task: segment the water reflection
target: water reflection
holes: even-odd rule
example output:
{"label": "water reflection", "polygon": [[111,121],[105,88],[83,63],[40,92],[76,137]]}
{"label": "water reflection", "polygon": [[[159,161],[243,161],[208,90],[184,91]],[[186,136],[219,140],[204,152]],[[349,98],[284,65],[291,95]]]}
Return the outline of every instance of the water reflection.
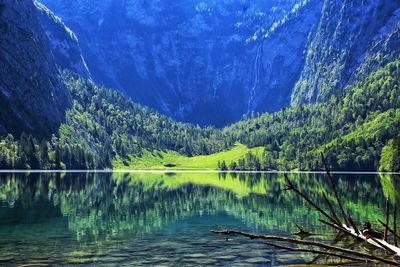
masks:
{"label": "water reflection", "polygon": [[[190,173],[163,174],[157,173],[86,173],[44,174],[34,173],[32,174],[0,174],[0,251],[9,251],[0,257],[0,263],[25,263],[19,254],[12,253],[9,248],[20,244],[22,249],[31,251],[32,258],[24,257],[26,263],[35,260],[41,250],[34,246],[43,243],[49,247],[49,239],[55,244],[44,260],[56,260],[58,264],[69,263],[100,263],[104,260],[105,248],[110,253],[110,249],[129,251],[129,247],[140,245],[148,249],[152,246],[159,247],[162,243],[156,236],[168,236],[175,245],[170,247],[183,247],[195,240],[203,240],[206,245],[218,238],[208,235],[209,230],[215,227],[232,227],[247,230],[283,234],[295,231],[295,224],[305,225],[313,231],[322,232],[326,230],[318,221],[319,215],[296,195],[291,192],[281,190],[286,186],[281,174],[244,174]],[[357,221],[369,220],[374,221],[384,216],[384,198],[389,195],[399,201],[400,181],[398,176],[358,175],[349,175],[341,174],[334,177],[340,193],[347,209]],[[322,174],[294,174],[290,177],[300,190],[306,193],[318,203],[323,203],[322,192],[326,193],[333,202],[328,179]],[[185,260],[183,249],[175,252],[175,257],[169,256],[170,260]],[[305,261],[297,256],[282,260],[279,264]],[[251,255],[253,244],[241,249],[244,255]],[[265,258],[260,263],[278,264],[280,260]],[[112,256],[120,255],[119,260],[127,260],[125,253],[113,251]],[[208,254],[208,249],[204,246],[204,257],[199,257],[195,260],[204,260],[212,256]],[[223,254],[227,246],[218,244],[219,249],[211,252]],[[239,259],[232,258],[233,263],[238,260],[249,261],[255,257],[243,257]],[[161,256],[156,262],[167,263],[167,258]],[[179,240],[179,235],[183,236],[184,240]]]}

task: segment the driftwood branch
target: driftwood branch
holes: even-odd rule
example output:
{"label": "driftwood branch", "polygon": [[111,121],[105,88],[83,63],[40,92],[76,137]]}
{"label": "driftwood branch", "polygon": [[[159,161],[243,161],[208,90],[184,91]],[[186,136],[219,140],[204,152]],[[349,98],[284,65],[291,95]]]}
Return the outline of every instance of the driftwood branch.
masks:
{"label": "driftwood branch", "polygon": [[353,261],[354,262],[364,262],[369,261],[364,258],[350,256],[342,254],[331,252],[318,250],[308,249],[298,248],[294,248],[286,246],[284,246],[268,242],[263,242],[263,244],[274,247],[280,249],[297,252],[303,252],[321,255],[330,256],[336,257]]}
{"label": "driftwood branch", "polygon": [[357,235],[356,235],[351,232],[350,232],[344,228],[342,228],[336,225],[326,221],[322,219],[319,219],[319,221],[329,226],[338,230],[346,235],[348,235],[355,238],[359,240],[362,240],[363,242],[363,239]]}
{"label": "driftwood branch", "polygon": [[390,204],[389,195],[386,200],[386,225],[384,231],[384,240],[387,241],[388,230],[389,220],[389,210]]}
{"label": "driftwood branch", "polygon": [[394,242],[395,246],[398,246],[397,237],[398,239],[397,230],[397,226],[396,222],[397,218],[397,204],[395,201],[393,211],[393,226],[394,232],[393,230],[394,238]]}
{"label": "driftwood branch", "polygon": [[378,220],[380,224],[381,223],[385,228],[387,228],[388,231],[393,234],[395,238],[400,239],[400,235],[399,234],[398,235],[396,231],[392,229],[386,224],[380,220]]}
{"label": "driftwood branch", "polygon": [[350,224],[351,226],[354,230],[357,235],[360,235],[361,234],[354,222],[350,216],[348,216],[347,220]]}
{"label": "driftwood branch", "polygon": [[299,225],[295,224],[296,227],[299,231],[295,233],[292,234],[295,235],[300,236],[301,240],[302,239],[309,236],[314,235],[314,234],[310,232],[305,230],[301,227]]}
{"label": "driftwood branch", "polygon": [[299,195],[304,199],[312,206],[323,215],[331,221],[334,222],[336,222],[337,221],[333,218],[322,209],[309,198],[304,194],[296,188],[290,180],[287,174],[285,172],[284,176],[287,182],[287,189],[295,192]]}
{"label": "driftwood branch", "polygon": [[336,188],[335,184],[332,177],[329,169],[326,163],[325,158],[323,153],[321,151],[321,156],[323,164],[325,168],[326,172],[328,176],[333,190],[337,201],[340,209],[344,218],[346,225],[349,226],[349,223],[346,218],[347,218],[346,214],[343,207],[337,191]]}
{"label": "driftwood branch", "polygon": [[[384,239],[377,239],[374,235],[374,230],[370,228],[359,230],[351,216],[347,216],[342,204],[338,193],[329,169],[325,161],[324,155],[321,153],[323,163],[338,205],[344,219],[343,225],[340,218],[324,192],[323,196],[330,211],[327,212],[302,192],[294,186],[287,174],[283,174],[287,183],[285,190],[291,190],[300,196],[328,220],[319,219],[319,221],[337,230],[344,236],[350,236],[358,241],[367,242],[376,248],[383,249],[391,255],[400,256],[400,247],[397,246],[397,241],[400,237],[397,233],[396,218],[396,213],[397,207],[396,203],[394,204],[393,215],[393,221],[394,229],[392,230],[389,226],[390,213],[389,215],[390,204],[389,197],[386,201],[386,223],[379,221],[385,228]],[[266,242],[265,244],[281,249],[293,251],[314,253],[318,255],[315,260],[323,256],[332,256],[354,261],[369,261],[377,263],[383,263],[396,266],[400,266],[400,261],[385,258],[369,253],[360,252],[352,249],[339,247],[319,242],[302,240],[283,237],[259,234],[253,234],[235,230],[225,230],[223,231],[211,231],[217,234],[230,235],[234,234],[244,236],[253,239],[259,239],[276,241],[273,243]],[[321,248],[330,251],[323,251],[307,248],[295,248],[276,243],[284,243]],[[394,245],[387,242],[389,231],[394,235]],[[300,230],[299,235],[306,234],[310,234],[297,225],[295,226]]]}
{"label": "driftwood branch", "polygon": [[213,230],[212,232],[217,234],[228,235],[239,235],[247,237],[251,239],[256,239],[271,240],[283,242],[300,245],[306,245],[318,247],[339,252],[355,256],[380,262],[397,266],[400,262],[397,262],[369,254],[352,250],[334,246],[326,244],[320,242],[312,241],[301,240],[284,237],[275,236],[259,234],[254,234],[241,231],[233,230],[225,230],[219,231]]}
{"label": "driftwood branch", "polygon": [[[344,233],[361,241],[366,241],[372,245],[376,247],[381,248],[392,254],[398,254],[399,252],[391,248],[386,241],[382,241],[372,237],[368,237],[361,234],[356,234],[355,230],[354,229],[354,234],[351,230],[341,228],[336,225],[329,222],[322,220],[324,219],[319,219],[319,221],[336,229]],[[369,239],[373,241],[374,242],[370,242]]]}
{"label": "driftwood branch", "polygon": [[327,197],[325,193],[323,193],[323,196],[327,204],[329,209],[333,216],[336,221],[337,226],[338,225],[341,225],[341,222],[334,209],[332,205]]}
{"label": "driftwood branch", "polygon": [[371,237],[367,237],[370,239],[371,239],[379,246],[384,249],[391,254],[397,254],[397,251],[396,251],[390,247],[386,241],[377,239],[378,238]]}

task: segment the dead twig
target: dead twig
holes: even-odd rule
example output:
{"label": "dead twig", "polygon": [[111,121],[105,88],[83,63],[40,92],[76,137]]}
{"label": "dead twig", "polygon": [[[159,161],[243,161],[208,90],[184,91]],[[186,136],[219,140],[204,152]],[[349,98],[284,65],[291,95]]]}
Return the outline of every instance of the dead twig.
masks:
{"label": "dead twig", "polygon": [[299,226],[300,225],[295,224],[296,228],[298,228],[299,232],[293,233],[293,235],[297,235],[298,236],[302,239],[306,237],[314,235],[314,234],[310,232],[305,230]]}
{"label": "dead twig", "polygon": [[347,217],[343,207],[342,205],[335,185],[329,169],[326,163],[325,158],[323,153],[321,151],[321,156],[323,164],[325,168],[327,174],[330,180],[331,185],[335,195],[337,201],[340,209],[344,218],[346,225],[349,226],[349,223],[346,218]]}
{"label": "dead twig", "polygon": [[386,200],[386,225],[384,231],[384,240],[387,241],[388,228],[389,222],[389,208],[390,204],[389,195]]}
{"label": "dead twig", "polygon": [[329,209],[334,217],[336,221],[337,226],[338,225],[342,225],[341,224],[340,220],[335,211],[332,205],[327,197],[325,193],[323,193],[323,196],[329,208]]}
{"label": "dead twig", "polygon": [[394,237],[394,242],[395,246],[398,246],[397,237],[398,239],[397,230],[397,226],[396,222],[397,218],[397,204],[395,201],[393,211],[393,225],[394,233],[393,231]]}
{"label": "dead twig", "polygon": [[299,195],[304,199],[312,206],[318,211],[331,221],[335,223],[336,223],[336,220],[333,218],[317,205],[309,198],[295,187],[288,177],[288,176],[285,172],[284,176],[287,182],[287,190],[291,190],[295,192]]}

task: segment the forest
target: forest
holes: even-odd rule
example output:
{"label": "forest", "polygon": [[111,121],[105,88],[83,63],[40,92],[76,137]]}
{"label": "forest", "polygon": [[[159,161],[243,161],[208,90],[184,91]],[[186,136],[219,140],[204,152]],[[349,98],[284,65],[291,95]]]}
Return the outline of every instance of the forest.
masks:
{"label": "forest", "polygon": [[223,170],[322,170],[319,154],[323,151],[332,170],[367,170],[396,171],[400,170],[400,133],[400,59],[384,66],[353,86],[347,87],[342,95],[332,97],[326,102],[289,107],[275,113],[252,114],[238,122],[222,129],[208,127],[204,128],[186,123],[177,122],[151,109],[134,103],[119,92],[98,86],[70,72],[63,71],[63,79],[68,88],[73,99],[73,107],[66,113],[66,120],[50,140],[45,140],[24,133],[20,136],[5,135],[0,143],[0,169],[97,169],[112,168],[112,160],[118,157],[123,158],[132,155],[140,156],[144,150],[171,150],[187,156],[206,155],[227,150],[238,142],[250,147],[266,147],[262,156],[257,156],[249,152],[236,162],[221,161],[214,167]]}
{"label": "forest", "polygon": [[262,169],[301,170],[322,170],[319,153],[324,153],[331,168],[335,170],[378,170],[379,166],[381,171],[395,171],[400,169],[398,153],[399,153],[399,142],[394,142],[399,139],[400,117],[400,60],[388,64],[370,75],[364,80],[351,87],[346,88],[343,95],[331,97],[328,102],[304,105],[284,109],[276,113],[268,114],[254,115],[228,127],[223,130],[226,140],[231,141],[235,140],[251,147],[265,145],[265,154],[261,162]]}

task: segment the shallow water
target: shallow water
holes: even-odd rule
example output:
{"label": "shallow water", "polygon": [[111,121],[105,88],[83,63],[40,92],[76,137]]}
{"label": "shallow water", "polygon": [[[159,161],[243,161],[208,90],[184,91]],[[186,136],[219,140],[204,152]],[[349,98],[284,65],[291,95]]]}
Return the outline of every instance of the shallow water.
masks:
{"label": "shallow water", "polygon": [[[308,263],[315,259],[312,255],[282,252],[255,241],[235,236],[228,243],[220,236],[213,234],[209,230],[231,228],[247,231],[286,236],[297,231],[295,223],[319,235],[309,238],[331,243],[337,234],[319,223],[320,216],[295,194],[282,190],[286,184],[281,174],[247,174],[238,175],[211,173],[63,173],[51,173],[13,174],[1,173],[0,178],[0,266],[28,265],[33,266],[75,265],[112,266],[152,265],[165,266],[219,265],[240,266],[276,266]],[[385,197],[389,195],[399,203],[400,196],[400,179],[397,175],[356,174],[335,174],[334,179],[347,210],[359,224],[366,219],[374,222],[383,217]],[[318,203],[324,202],[321,196],[324,191],[333,202],[328,180],[324,174],[290,174],[292,181]],[[321,258],[318,263],[328,263],[328,259]]]}

